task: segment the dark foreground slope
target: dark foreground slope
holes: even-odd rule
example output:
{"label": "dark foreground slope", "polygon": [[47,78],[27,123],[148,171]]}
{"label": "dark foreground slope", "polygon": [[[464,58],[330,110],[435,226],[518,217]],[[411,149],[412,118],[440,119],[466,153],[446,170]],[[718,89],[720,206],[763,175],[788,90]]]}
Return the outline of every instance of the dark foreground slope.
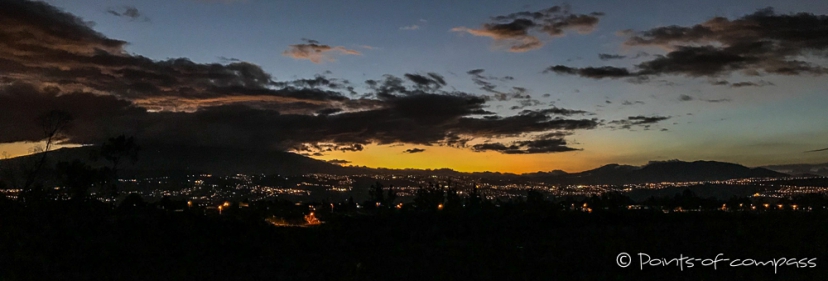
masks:
{"label": "dark foreground slope", "polygon": [[[828,263],[828,220],[824,214],[810,213],[741,214],[725,213],[670,214],[642,212],[540,215],[504,211],[469,213],[407,213],[334,217],[321,226],[306,228],[276,228],[256,220],[147,210],[118,213],[99,205],[81,207],[51,206],[36,210],[6,205],[0,211],[3,230],[0,234],[0,279],[5,280],[823,280]],[[720,253],[728,259],[816,258],[817,268],[778,267],[776,274],[772,266],[727,267],[723,262],[716,268],[699,266],[681,269],[676,265],[638,268],[638,252],[646,253],[655,258],[678,258],[682,255],[700,258],[713,258]],[[620,269],[615,258],[622,252],[633,254],[633,266]]]}

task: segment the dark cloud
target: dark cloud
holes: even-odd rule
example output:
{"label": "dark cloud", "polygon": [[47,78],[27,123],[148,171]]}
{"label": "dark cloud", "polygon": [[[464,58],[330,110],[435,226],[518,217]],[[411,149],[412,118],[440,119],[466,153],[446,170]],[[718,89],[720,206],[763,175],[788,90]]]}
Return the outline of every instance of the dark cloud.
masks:
{"label": "dark cloud", "polygon": [[311,154],[338,151],[360,151],[367,144],[408,143],[426,145],[449,145],[461,147],[471,139],[480,138],[518,137],[527,133],[540,133],[560,130],[567,131],[596,128],[596,120],[554,118],[539,111],[504,117],[475,118],[471,116],[482,111],[484,99],[464,94],[416,94],[386,98],[377,109],[349,112],[340,112],[334,109],[326,110],[317,115],[295,114],[283,114],[278,111],[237,104],[203,107],[194,112],[150,112],[134,103],[111,96],[86,93],[62,93],[56,88],[41,90],[25,84],[14,84],[0,90],[0,127],[5,132],[0,138],[0,142],[33,141],[41,137],[34,121],[37,114],[54,109],[64,110],[75,116],[72,130],[66,132],[69,143],[96,143],[109,136],[124,133],[137,136],[144,144],[193,145],[209,147],[255,147],[274,150],[294,150]]}
{"label": "dark cloud", "polygon": [[626,101],[622,102],[622,105],[627,105],[642,104],[646,104],[642,101],[628,101],[624,100]]}
{"label": "dark cloud", "polygon": [[822,148],[824,149],[820,149],[805,151],[805,153],[818,152],[828,151],[828,148]]}
{"label": "dark cloud", "polygon": [[577,130],[592,129],[598,126],[598,121],[595,119],[565,119],[558,117],[553,118],[547,115],[533,112],[528,114],[522,114],[505,117],[494,116],[486,118],[464,118],[460,119],[457,125],[456,132],[483,137],[487,135],[502,136],[517,136],[523,133],[530,132],[541,132],[553,130]]}
{"label": "dark cloud", "polygon": [[730,83],[728,81],[724,80],[711,80],[708,82],[712,85],[716,85],[718,86],[725,85],[729,85]]}
{"label": "dark cloud", "polygon": [[274,82],[272,77],[258,66],[247,62],[232,62],[228,64],[201,64],[182,58],[159,61],[140,56],[128,54],[123,48],[126,42],[110,39],[90,29],[83,20],[41,2],[17,1],[2,1],[0,8],[0,80],[21,82],[40,86],[54,86],[65,92],[83,91],[98,94],[113,95],[130,100],[153,111],[164,110],[193,111],[200,107],[229,103],[303,103],[317,108],[309,108],[309,112],[331,107],[330,103],[346,103],[338,106],[349,107],[352,102],[338,92],[330,91],[348,87],[339,81],[329,81],[320,76],[311,81]]}
{"label": "dark cloud", "polygon": [[318,89],[343,90],[347,90],[350,85],[350,81],[326,77],[326,76],[317,74],[312,79],[297,79],[289,81],[271,81],[269,84],[276,87],[283,88],[290,88],[299,89],[303,88]]}
{"label": "dark cloud", "polygon": [[652,60],[644,62],[638,65],[639,70],[637,75],[679,74],[693,77],[706,76],[716,76],[724,72],[730,72],[744,67],[756,59],[735,53],[727,52],[719,48],[711,46],[693,47],[695,46],[680,46],[675,50],[670,52],[665,56],[659,56]]}
{"label": "dark cloud", "polygon": [[353,144],[341,146],[337,146],[337,150],[344,151],[342,152],[350,151],[354,152],[357,151],[361,151],[365,148],[364,147],[362,144],[356,143],[357,144]]}
{"label": "dark cloud", "polygon": [[772,83],[764,80],[759,80],[761,81],[753,82],[747,81],[743,82],[739,82],[730,84],[730,86],[735,88],[744,87],[761,87],[768,86],[772,86],[776,85]]}
{"label": "dark cloud", "polygon": [[322,44],[315,40],[303,39],[304,43],[300,44],[290,45],[288,49],[282,53],[284,55],[296,59],[307,59],[314,63],[321,63],[335,60],[334,56],[339,55],[361,55],[361,52],[355,50],[346,48],[342,46],[333,46]]}
{"label": "dark cloud", "polygon": [[543,104],[543,103],[538,100],[534,99],[531,99],[531,97],[527,95],[526,95],[524,99],[521,99],[517,101],[517,105],[511,107],[511,110],[515,110],[522,109],[527,107],[536,106]]}
{"label": "dark cloud", "polygon": [[724,99],[705,99],[703,100],[707,102],[714,103],[729,102],[733,100],[726,98],[722,98]]}
{"label": "dark cloud", "polygon": [[365,83],[370,89],[374,91],[376,97],[383,99],[393,97],[399,95],[409,95],[408,90],[404,84],[404,80],[398,77],[391,75],[385,75],[383,80],[366,80]]}
{"label": "dark cloud", "polygon": [[688,95],[683,94],[681,95],[680,95],[678,99],[680,100],[678,101],[691,101],[695,99],[693,97]]}
{"label": "dark cloud", "polygon": [[604,60],[604,61],[608,60],[621,59],[623,59],[627,57],[623,55],[613,54],[608,54],[600,53],[598,56],[600,60]]}
{"label": "dark cloud", "polygon": [[721,86],[729,86],[733,88],[748,87],[755,87],[774,86],[775,84],[771,82],[763,80],[755,81],[757,82],[747,81],[731,83],[725,80],[711,80],[708,82],[712,85]]}
{"label": "dark cloud", "polygon": [[510,76],[496,77],[498,76],[487,76],[483,75],[484,69],[475,69],[467,72],[467,74],[471,75],[474,83],[479,86],[481,90],[491,93],[491,96],[487,95],[483,97],[487,99],[492,99],[500,101],[506,101],[517,98],[518,99],[525,99],[532,98],[526,94],[527,90],[521,87],[512,87],[511,91],[507,92],[501,91],[497,89],[497,85],[493,82],[502,82],[514,80],[514,78]]}
{"label": "dark cloud", "polygon": [[[101,34],[91,29],[90,24],[75,16],[64,12],[43,2],[35,2],[23,0],[7,0],[0,2],[0,35],[4,43],[0,48],[0,53],[16,53],[27,50],[31,52],[35,52],[46,46],[56,52],[80,53],[90,55],[95,53],[97,49],[104,51],[119,53],[126,42],[107,38]],[[36,57],[37,53],[28,53]],[[2,63],[7,64],[14,60]],[[3,60],[9,60],[4,56]]]}
{"label": "dark cloud", "polygon": [[446,84],[446,83],[443,76],[440,75],[432,72],[429,72],[428,75],[432,80],[441,85],[445,86]]}
{"label": "dark cloud", "polygon": [[828,42],[823,39],[828,26],[828,16],[805,13],[783,15],[776,14],[770,7],[734,20],[721,17],[717,17],[700,24],[689,27],[674,26],[662,27],[635,34],[627,41],[627,45],[636,46],[662,46],[666,47],[679,46],[686,47],[693,44],[709,44],[699,48],[708,48],[708,52],[731,58],[721,68],[731,70],[741,70],[747,73],[767,73],[789,75],[804,73],[821,74],[825,72],[823,67],[796,60],[798,56],[819,55],[824,56],[828,48]]}
{"label": "dark cloud", "polygon": [[221,61],[226,62],[240,62],[241,60],[236,58],[220,56],[217,58]]}
{"label": "dark cloud", "polygon": [[351,161],[336,159],[331,159],[333,160],[329,160],[326,162],[333,164],[339,165],[343,165],[351,163]]}
{"label": "dark cloud", "polygon": [[425,90],[436,90],[446,85],[446,83],[443,76],[435,73],[427,73],[427,75],[413,74],[405,74],[404,77],[413,82],[417,88]]}
{"label": "dark cloud", "polygon": [[472,75],[480,75],[486,70],[482,69],[475,69],[467,71],[467,74]]}
{"label": "dark cloud", "polygon": [[723,52],[712,47],[680,47],[664,56],[660,56],[655,59],[637,65],[638,70],[633,72],[628,69],[610,66],[575,68],[559,65],[547,68],[544,72],[553,72],[560,74],[576,75],[587,78],[598,79],[608,78],[615,79],[619,78],[636,77],[645,78],[652,75],[671,74],[681,74],[692,77],[705,76],[715,76],[723,72],[740,68],[742,63],[747,63],[748,58]]}
{"label": "dark cloud", "polygon": [[594,115],[594,114],[586,111],[580,110],[567,109],[565,108],[551,107],[551,108],[540,110],[525,110],[520,113],[522,115],[543,114],[541,115],[558,115],[562,116],[583,115]]}
{"label": "dark cloud", "polygon": [[572,14],[568,5],[557,6],[533,12],[527,11],[514,13],[507,15],[493,17],[491,22],[483,24],[479,29],[475,29],[464,27],[455,27],[450,31],[459,32],[465,32],[477,36],[482,36],[492,38],[499,44],[503,44],[511,52],[524,52],[540,48],[545,44],[532,33],[544,33],[552,37],[562,37],[569,30],[574,30],[582,34],[590,33],[594,29],[603,13],[577,14]]}
{"label": "dark cloud", "polygon": [[58,110],[70,113],[74,119],[71,125],[65,133],[66,141],[73,143],[94,143],[109,136],[119,134],[126,129],[133,120],[141,119],[148,116],[146,109],[136,106],[130,102],[111,96],[104,96],[87,93],[61,93],[59,89],[50,86],[41,90],[31,85],[23,83],[14,83],[0,89],[0,132],[0,143],[27,141],[39,141],[44,137],[36,121],[39,115],[52,110]]}
{"label": "dark cloud", "polygon": [[[656,46],[668,49],[668,53],[636,65],[635,70],[627,70],[627,76],[644,77],[663,75],[679,75],[691,77],[716,77],[736,72],[748,75],[776,74],[781,75],[800,75],[804,74],[821,75],[826,73],[826,67],[798,59],[811,56],[824,57],[828,54],[828,41],[824,40],[828,27],[828,16],[803,13],[780,15],[767,8],[734,20],[721,17],[716,17],[703,23],[687,27],[674,25],[656,28],[641,32],[628,31],[623,34],[630,36],[625,44],[629,46]],[[604,74],[586,75],[584,70],[589,68],[560,68],[554,73],[576,75],[595,79],[606,78],[619,78],[620,70]]]}
{"label": "dark cloud", "polygon": [[420,153],[425,151],[425,149],[415,148],[411,148],[406,150],[402,152],[405,153],[409,153],[411,154],[416,153]]}
{"label": "dark cloud", "polygon": [[609,66],[599,67],[574,68],[561,65],[555,65],[544,70],[544,73],[555,72],[553,73],[561,74],[578,75],[578,76],[596,79],[609,78],[622,78],[634,76],[635,74],[630,73],[627,69]]}
{"label": "dark cloud", "polygon": [[609,122],[610,126],[608,127],[613,128],[630,129],[635,126],[641,127],[647,129],[652,125],[657,123],[661,121],[667,120],[671,118],[670,116],[640,116],[631,116],[626,119],[614,120]]}
{"label": "dark cloud", "polygon": [[[75,117],[71,129],[66,132],[65,140],[70,144],[97,143],[113,135],[126,134],[135,136],[147,147],[154,145],[187,145],[209,147],[255,148],[265,150],[290,150],[309,155],[363,150],[367,144],[407,143],[417,145],[444,145],[464,148],[472,140],[510,138],[526,142],[526,136],[597,128],[599,122],[594,119],[570,119],[565,117],[583,113],[577,110],[553,109],[523,112],[513,116],[498,116],[488,111],[485,98],[467,93],[443,90],[447,83],[443,77],[434,73],[405,75],[405,79],[386,74],[382,79],[365,81],[369,91],[358,96],[350,82],[319,75],[309,79],[276,81],[258,66],[247,62],[201,64],[182,58],[159,61],[124,52],[126,42],[110,39],[92,30],[80,19],[41,2],[9,0],[0,3],[0,108],[0,143],[39,140],[40,134],[36,124],[31,124],[38,114],[55,109],[67,111]],[[526,151],[553,151],[542,142],[536,143],[516,143]],[[533,104],[525,90],[514,86],[504,98],[519,98]],[[318,41],[305,40],[310,49],[322,46]],[[508,76],[496,78],[501,82],[514,79]],[[469,72],[481,76],[482,70]]]}
{"label": "dark cloud", "polygon": [[294,151],[307,155],[320,156],[324,156],[325,153],[338,151],[345,152],[352,152],[361,151],[365,148],[362,144],[356,143],[348,144],[324,143],[305,143],[293,147]]}
{"label": "dark cloud", "polygon": [[494,151],[506,154],[524,154],[547,153],[567,152],[568,151],[581,150],[567,146],[567,142],[563,138],[547,137],[542,137],[534,140],[517,141],[507,145],[499,142],[493,143],[485,143],[473,145],[472,150],[477,152]]}
{"label": "dark cloud", "polygon": [[139,20],[144,21],[149,21],[149,17],[143,16],[137,8],[133,6],[125,6],[120,9],[108,9],[107,12],[112,15],[120,17],[128,18],[133,21]]}
{"label": "dark cloud", "polygon": [[651,55],[648,53],[643,51],[639,51],[636,55],[631,58],[636,59],[644,57],[648,57]]}

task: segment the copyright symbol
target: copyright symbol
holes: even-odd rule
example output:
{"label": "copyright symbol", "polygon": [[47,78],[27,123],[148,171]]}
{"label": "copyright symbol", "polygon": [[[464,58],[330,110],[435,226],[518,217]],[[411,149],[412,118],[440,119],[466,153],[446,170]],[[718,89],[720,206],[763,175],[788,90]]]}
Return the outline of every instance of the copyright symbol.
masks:
{"label": "copyright symbol", "polygon": [[616,259],[617,265],[623,268],[624,268],[628,267],[631,263],[631,257],[628,253],[624,252],[621,252],[621,253],[617,255]]}

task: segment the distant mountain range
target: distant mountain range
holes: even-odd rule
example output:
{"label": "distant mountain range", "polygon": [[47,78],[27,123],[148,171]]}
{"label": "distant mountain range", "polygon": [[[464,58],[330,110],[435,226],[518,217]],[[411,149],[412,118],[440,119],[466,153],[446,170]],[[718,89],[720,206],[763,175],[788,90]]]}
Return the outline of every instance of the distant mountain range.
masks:
{"label": "distant mountain range", "polygon": [[[123,165],[123,176],[138,176],[205,173],[220,174],[276,174],[289,175],[313,173],[346,174],[398,174],[460,176],[469,176],[497,180],[537,181],[566,184],[617,184],[674,181],[700,181],[755,177],[782,177],[788,175],[765,168],[750,168],[737,164],[709,161],[686,162],[677,160],[667,161],[654,161],[642,166],[610,164],[595,169],[577,173],[569,173],[558,170],[518,175],[514,174],[490,172],[463,173],[448,169],[427,170],[417,169],[393,169],[358,167],[352,166],[345,167],[293,153],[285,152],[257,150],[243,150],[186,146],[188,147],[157,147],[141,149],[136,165]],[[49,158],[52,167],[56,162],[77,159],[86,161],[95,166],[106,165],[103,161],[91,162],[89,156],[95,151],[95,147],[62,148],[51,152]],[[0,164],[7,165],[15,161],[25,161],[35,156],[31,155],[0,161]]]}
{"label": "distant mountain range", "polygon": [[820,164],[799,164],[777,165],[772,165],[762,167],[779,172],[794,175],[803,175],[807,176],[809,175],[814,176],[812,175],[824,176],[828,177],[828,163],[824,163]]}
{"label": "distant mountain range", "polygon": [[571,174],[555,171],[548,173],[538,173],[527,175],[542,181],[556,182],[574,184],[618,184],[673,181],[699,181],[722,180],[737,178],[764,177],[783,177],[789,175],[762,168],[749,168],[738,164],[710,161],[703,161],[687,162],[675,160],[669,161],[653,161],[643,166],[636,166],[613,164],[606,165],[592,170]]}

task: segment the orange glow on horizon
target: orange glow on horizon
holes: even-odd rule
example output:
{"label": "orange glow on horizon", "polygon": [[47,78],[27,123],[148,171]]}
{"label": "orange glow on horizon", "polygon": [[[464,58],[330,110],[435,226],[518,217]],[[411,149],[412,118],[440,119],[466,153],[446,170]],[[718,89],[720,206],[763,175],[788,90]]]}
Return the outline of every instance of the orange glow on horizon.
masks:
{"label": "orange glow on horizon", "polygon": [[[448,168],[460,172],[480,172],[527,173],[560,169],[569,172],[577,172],[598,167],[592,157],[585,157],[586,152],[580,151],[546,154],[505,154],[490,151],[484,152],[474,152],[469,149],[440,146],[405,145],[404,146],[376,145],[365,145],[364,150],[356,152],[334,152],[321,156],[312,158],[326,161],[335,159],[351,161],[346,166],[364,166],[372,168],[407,169],[437,169]],[[419,148],[426,150],[420,153],[403,153],[403,151],[412,148]]]}
{"label": "orange glow on horizon", "polygon": [[[0,143],[0,160],[7,156],[8,158],[12,158],[32,154],[32,149],[38,146],[45,147],[45,142],[15,142],[13,143]],[[61,148],[76,147],[82,146],[75,144],[57,144],[53,145],[50,151],[53,151]]]}

